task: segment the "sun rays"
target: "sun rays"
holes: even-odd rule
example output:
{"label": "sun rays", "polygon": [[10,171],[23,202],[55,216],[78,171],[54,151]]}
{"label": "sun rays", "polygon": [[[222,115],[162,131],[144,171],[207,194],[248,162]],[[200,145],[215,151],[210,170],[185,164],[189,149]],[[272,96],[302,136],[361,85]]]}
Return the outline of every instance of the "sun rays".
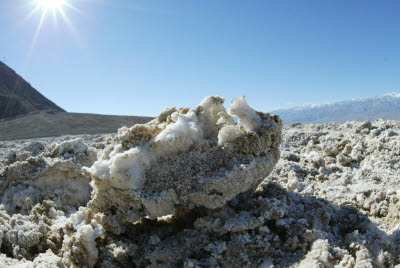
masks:
{"label": "sun rays", "polygon": [[34,15],[40,12],[40,19],[36,28],[30,47],[27,57],[27,61],[29,61],[32,53],[41,31],[44,23],[49,15],[52,15],[53,19],[54,26],[58,29],[58,22],[60,18],[65,24],[75,37],[76,36],[76,32],[71,22],[66,13],[66,9],[70,9],[76,12],[81,12],[69,2],[71,0],[30,0],[33,7],[30,13],[25,17],[25,21],[31,20]]}

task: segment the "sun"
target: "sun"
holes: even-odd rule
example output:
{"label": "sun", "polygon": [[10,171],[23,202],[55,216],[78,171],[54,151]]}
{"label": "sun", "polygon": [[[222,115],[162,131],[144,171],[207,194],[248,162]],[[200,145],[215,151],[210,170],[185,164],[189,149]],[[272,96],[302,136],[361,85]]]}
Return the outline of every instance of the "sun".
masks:
{"label": "sun", "polygon": [[73,34],[75,37],[76,31],[66,13],[67,9],[69,9],[79,13],[81,13],[79,9],[72,5],[73,0],[29,0],[30,4],[32,8],[31,12],[25,17],[24,21],[27,21],[34,17],[34,14],[41,13],[39,21],[31,43],[27,58],[28,62],[31,55],[44,23],[49,14],[52,14],[53,18],[53,24],[57,30],[58,28],[58,22],[60,18]]}
{"label": "sun", "polygon": [[62,8],[66,5],[66,1],[64,0],[35,0],[37,7],[39,7],[44,10],[62,10]]}

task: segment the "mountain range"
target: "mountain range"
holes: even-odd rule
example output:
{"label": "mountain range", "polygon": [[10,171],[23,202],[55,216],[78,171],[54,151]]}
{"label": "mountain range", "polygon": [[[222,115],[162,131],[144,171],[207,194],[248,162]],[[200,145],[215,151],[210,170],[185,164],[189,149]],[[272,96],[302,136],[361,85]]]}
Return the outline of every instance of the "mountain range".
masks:
{"label": "mountain range", "polygon": [[345,101],[328,104],[305,106],[288,109],[282,109],[273,111],[270,113],[278,114],[282,119],[284,123],[313,123],[336,122],[357,121],[374,120],[379,118],[386,120],[400,120],[400,93],[389,93],[384,95],[367,98],[354,99]]}

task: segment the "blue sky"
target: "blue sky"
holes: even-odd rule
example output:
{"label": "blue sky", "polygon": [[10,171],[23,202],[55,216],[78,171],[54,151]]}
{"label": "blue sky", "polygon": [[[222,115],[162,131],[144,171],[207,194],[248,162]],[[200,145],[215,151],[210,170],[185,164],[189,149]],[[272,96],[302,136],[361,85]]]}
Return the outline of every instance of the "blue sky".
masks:
{"label": "blue sky", "polygon": [[66,23],[58,12],[56,21],[51,13],[46,16],[35,43],[33,41],[42,14],[40,10],[28,19],[24,19],[35,6],[35,0],[0,0],[0,57],[44,95],[68,111],[110,114],[139,115],[155,115],[166,106],[192,106],[198,104],[205,96],[214,94],[226,97],[228,101],[234,97],[245,95],[250,105],[258,110],[267,111],[301,105],[324,103],[400,91],[400,1],[336,0],[278,0],[274,1],[262,0],[200,0],[163,1],[107,0],[65,0],[76,8],[64,7],[64,11],[70,22]]}

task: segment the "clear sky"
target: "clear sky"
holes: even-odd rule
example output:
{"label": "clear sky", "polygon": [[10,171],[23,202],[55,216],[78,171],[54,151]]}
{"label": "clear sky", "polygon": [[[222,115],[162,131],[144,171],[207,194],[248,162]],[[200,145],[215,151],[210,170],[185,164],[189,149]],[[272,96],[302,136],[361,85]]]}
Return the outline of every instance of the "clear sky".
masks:
{"label": "clear sky", "polygon": [[[157,0],[66,0],[62,10],[67,19],[63,19],[62,12],[49,10],[42,20],[43,6],[32,13],[40,0],[0,0],[0,59],[14,69],[44,95],[68,111],[110,114],[139,115],[155,115],[166,106],[192,106],[199,103],[205,96],[213,94],[225,97],[229,100],[235,97],[245,95],[250,105],[259,110],[265,111],[302,105],[324,103],[400,91],[400,0],[337,0],[239,0]],[[38,32],[41,19],[43,24]]]}

